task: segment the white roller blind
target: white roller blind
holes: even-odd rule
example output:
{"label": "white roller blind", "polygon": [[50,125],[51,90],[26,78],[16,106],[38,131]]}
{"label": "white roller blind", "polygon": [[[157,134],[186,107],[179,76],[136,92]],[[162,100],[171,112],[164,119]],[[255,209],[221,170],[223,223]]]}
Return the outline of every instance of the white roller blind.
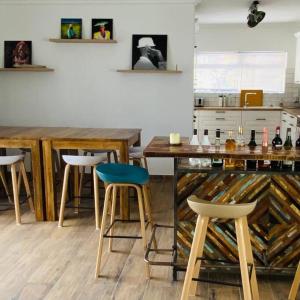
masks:
{"label": "white roller blind", "polygon": [[241,89],[262,89],[266,93],[284,93],[285,89],[285,80],[287,61],[287,52],[204,52],[195,50],[195,63],[194,88],[196,92],[213,93],[239,93]]}

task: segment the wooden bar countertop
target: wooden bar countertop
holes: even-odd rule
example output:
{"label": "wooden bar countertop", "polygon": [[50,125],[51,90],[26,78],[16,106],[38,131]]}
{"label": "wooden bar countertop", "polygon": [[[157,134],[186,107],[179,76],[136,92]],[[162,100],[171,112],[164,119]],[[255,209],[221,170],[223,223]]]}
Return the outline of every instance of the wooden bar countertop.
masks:
{"label": "wooden bar countertop", "polygon": [[219,147],[212,146],[208,147],[203,147],[199,146],[189,145],[189,138],[181,138],[182,144],[178,146],[170,145],[169,142],[169,137],[161,137],[155,136],[152,140],[147,146],[144,150],[144,155],[147,157],[168,157],[172,158],[177,157],[182,158],[186,157],[211,158],[230,158],[234,159],[257,160],[283,160],[300,161],[300,151],[295,149],[289,150],[272,150],[271,146],[263,150],[261,146],[257,146],[255,149],[251,149],[247,146],[243,148],[239,149],[238,148],[234,151],[226,151],[224,145]]}

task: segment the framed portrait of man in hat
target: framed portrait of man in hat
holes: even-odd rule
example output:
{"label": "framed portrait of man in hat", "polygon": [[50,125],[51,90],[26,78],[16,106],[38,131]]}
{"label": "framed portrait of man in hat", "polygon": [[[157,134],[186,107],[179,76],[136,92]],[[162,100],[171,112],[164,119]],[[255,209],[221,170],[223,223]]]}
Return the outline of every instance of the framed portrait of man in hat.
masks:
{"label": "framed portrait of man in hat", "polygon": [[167,66],[167,35],[142,35],[133,35],[132,42],[132,70],[166,70]]}
{"label": "framed portrait of man in hat", "polygon": [[92,19],[92,39],[108,40],[112,40],[113,38],[113,19]]}

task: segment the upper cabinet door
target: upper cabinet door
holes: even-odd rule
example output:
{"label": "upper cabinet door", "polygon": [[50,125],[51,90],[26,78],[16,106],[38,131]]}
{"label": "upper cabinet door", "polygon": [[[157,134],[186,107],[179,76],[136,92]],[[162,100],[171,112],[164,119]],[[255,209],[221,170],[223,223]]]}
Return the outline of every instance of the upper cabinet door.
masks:
{"label": "upper cabinet door", "polygon": [[300,32],[296,33],[295,35],[297,39],[296,52],[296,57],[295,74],[295,83],[299,83],[300,85]]}

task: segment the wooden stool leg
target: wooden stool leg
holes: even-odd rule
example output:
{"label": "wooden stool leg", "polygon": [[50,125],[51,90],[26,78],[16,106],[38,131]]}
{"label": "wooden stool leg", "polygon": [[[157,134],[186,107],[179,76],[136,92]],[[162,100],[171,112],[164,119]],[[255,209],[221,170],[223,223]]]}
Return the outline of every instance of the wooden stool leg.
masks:
{"label": "wooden stool leg", "polygon": [[105,230],[106,220],[108,209],[110,196],[113,185],[109,185],[106,189],[105,196],[103,212],[102,220],[101,224],[99,240],[99,244],[98,248],[96,264],[95,276],[97,279],[100,275],[101,261],[102,252],[103,248],[104,238],[103,238]]}
{"label": "wooden stool leg", "polygon": [[11,172],[12,178],[13,192],[15,209],[16,219],[16,224],[19,225],[21,224],[20,209],[19,197],[18,188],[18,183],[16,169],[16,164],[12,164],[14,165],[11,165]]}
{"label": "wooden stool leg", "polygon": [[299,288],[300,280],[300,261],[299,261],[297,269],[295,275],[294,279],[289,295],[288,300],[295,300],[296,298],[297,292]]}
{"label": "wooden stool leg", "polygon": [[62,192],[61,203],[59,216],[59,220],[58,227],[62,227],[63,226],[64,216],[64,212],[67,195],[68,181],[69,176],[70,166],[69,164],[66,164],[64,175],[63,184]]}
{"label": "wooden stool leg", "polygon": [[208,217],[202,217],[198,215],[193,241],[189,258],[187,269],[185,276],[182,294],[181,295],[181,300],[187,300],[190,294],[192,297],[196,292],[197,284],[191,286],[195,283],[191,280],[194,276],[198,277],[201,264],[200,259],[197,263],[197,257],[202,256],[205,240],[207,228],[208,223],[209,219]]}
{"label": "wooden stool leg", "polygon": [[74,204],[75,208],[74,213],[77,214],[79,213],[79,206],[80,202],[79,195],[79,166],[74,166]]}
{"label": "wooden stool leg", "polygon": [[[141,228],[141,234],[143,243],[144,251],[146,251],[147,245],[147,240],[145,226],[144,209],[143,202],[143,198],[142,191],[140,187],[136,186],[136,188],[138,195],[138,202],[140,218]],[[150,278],[150,270],[149,265],[147,262],[145,266],[146,270],[146,274],[147,278]]]}
{"label": "wooden stool leg", "polygon": [[22,175],[25,188],[26,192],[27,198],[31,212],[34,212],[34,206],[32,197],[29,184],[27,175],[24,163],[22,160],[20,163],[20,171]]}
{"label": "wooden stool leg", "polygon": [[95,214],[96,230],[99,230],[100,228],[100,212],[99,195],[98,178],[96,171],[96,167],[94,165],[93,170],[93,176],[94,186],[94,190]]}
{"label": "wooden stool leg", "polygon": [[114,162],[117,163],[118,163],[118,155],[116,150],[113,151]]}
{"label": "wooden stool leg", "polygon": [[[245,222],[244,218],[247,218],[245,217],[241,217],[243,218],[236,219],[235,222],[236,231],[238,248],[239,257],[241,273],[243,290],[244,298],[246,300],[259,299],[257,298],[252,298],[251,287],[250,283],[249,276],[247,261],[247,256],[248,250],[246,249],[249,245],[250,241],[247,244],[245,233],[246,230],[244,228]],[[247,221],[246,219],[246,223],[247,225]],[[248,226],[247,229],[248,231]],[[255,272],[254,275],[255,277]]]}
{"label": "wooden stool leg", "polygon": [[[112,199],[111,212],[111,216],[110,225],[112,224],[115,218],[116,203],[117,195],[117,186],[114,186],[113,188]],[[111,238],[109,238],[109,245],[108,247],[110,253],[112,251],[113,239]],[[109,235],[113,235],[114,233],[114,226],[112,226],[109,232]]]}
{"label": "wooden stool leg", "polygon": [[143,156],[144,168],[148,170],[148,166],[147,159],[148,158],[144,157]]}
{"label": "wooden stool leg", "polygon": [[[152,215],[151,206],[149,199],[149,193],[148,186],[144,185],[143,186],[143,195],[145,206],[146,213],[148,218],[148,222],[150,223],[151,231],[153,230],[154,224]],[[153,241],[154,247],[154,249],[157,249],[157,244],[155,236]]]}
{"label": "wooden stool leg", "polygon": [[80,175],[79,184],[79,197],[81,197],[82,193],[84,180],[85,170],[85,166],[83,166],[81,170],[79,170]]}
{"label": "wooden stool leg", "polygon": [[9,194],[8,184],[7,183],[4,172],[2,167],[0,167],[0,178],[3,184],[4,189],[7,196],[9,202],[12,203],[13,203],[13,202]]}

